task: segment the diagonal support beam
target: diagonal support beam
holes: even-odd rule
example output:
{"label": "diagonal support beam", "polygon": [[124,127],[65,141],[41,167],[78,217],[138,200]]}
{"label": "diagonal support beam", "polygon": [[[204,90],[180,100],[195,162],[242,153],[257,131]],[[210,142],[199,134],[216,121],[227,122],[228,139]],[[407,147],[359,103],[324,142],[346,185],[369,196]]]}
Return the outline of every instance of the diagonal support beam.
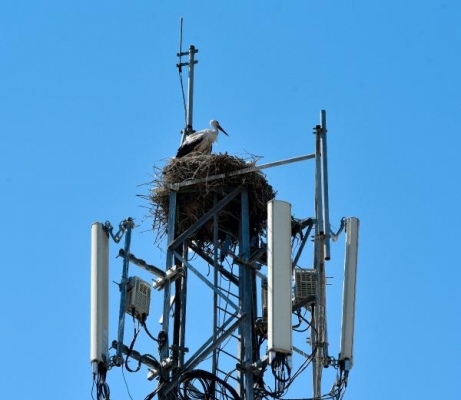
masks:
{"label": "diagonal support beam", "polygon": [[218,295],[231,306],[236,310],[239,310],[239,307],[234,303],[223,293],[216,287],[207,279],[195,268],[177,252],[174,252],[175,257],[184,265],[190,270],[195,273],[198,278],[200,279]]}
{"label": "diagonal support beam", "polygon": [[239,281],[237,277],[230,272],[225,269],[221,264],[217,263],[215,264],[213,259],[209,256],[197,246],[192,243],[190,243],[189,248],[191,249],[205,261],[209,264],[211,265],[218,270],[218,271],[235,285],[237,286],[239,285]]}
{"label": "diagonal support beam", "polygon": [[313,221],[312,224],[308,225],[308,227],[305,233],[296,255],[292,263],[292,268],[294,269],[296,266],[298,262],[306,243],[309,239],[310,234],[313,227]]}
{"label": "diagonal support beam", "polygon": [[[220,346],[222,342],[226,340],[237,328],[240,323],[245,319],[245,314],[239,318],[225,331],[217,338],[210,337],[202,346],[188,361],[185,365],[185,369],[193,369],[209,355],[212,351]],[[234,316],[229,317],[223,326],[220,328],[223,329],[235,318],[237,314],[232,315]]]}
{"label": "diagonal support beam", "polygon": [[173,250],[177,248],[183,242],[193,233],[197,230],[204,224],[216,213],[220,211],[228,204],[238,195],[239,195],[242,189],[241,187],[238,187],[235,189],[220,201],[216,206],[211,209],[206,213],[196,222],[189,228],[180,235],[168,245],[168,250]]}

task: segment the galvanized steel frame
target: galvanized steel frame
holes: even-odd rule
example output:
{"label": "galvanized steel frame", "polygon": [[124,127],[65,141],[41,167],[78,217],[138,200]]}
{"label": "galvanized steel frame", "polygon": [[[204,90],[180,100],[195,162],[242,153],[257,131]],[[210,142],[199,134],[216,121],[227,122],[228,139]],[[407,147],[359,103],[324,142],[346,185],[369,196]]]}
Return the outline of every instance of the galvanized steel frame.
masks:
{"label": "galvanized steel frame", "polygon": [[[248,205],[248,195],[246,187],[238,187],[220,201],[215,200],[214,206],[185,232],[176,235],[175,231],[177,192],[181,187],[201,181],[181,183],[171,185],[168,225],[166,272],[175,265],[181,269],[183,275],[175,281],[174,303],[175,307],[175,319],[173,328],[172,343],[168,334],[164,345],[160,350],[161,362],[167,362],[173,355],[173,365],[167,376],[168,382],[161,384],[158,389],[159,399],[164,400],[169,398],[182,372],[195,368],[212,353],[212,370],[214,375],[218,369],[216,352],[221,343],[229,337],[237,330],[240,343],[237,357],[240,366],[237,391],[242,399],[253,400],[253,373],[251,367],[254,363],[261,362],[259,354],[255,354],[255,335],[253,321],[256,314],[256,301],[251,297],[256,291],[256,268],[251,268]],[[264,165],[250,167],[239,173],[244,173],[304,160],[315,158],[315,218],[309,226],[293,262],[294,267],[302,252],[312,228],[314,227],[314,267],[317,272],[318,298],[314,310],[312,337],[315,354],[313,361],[313,396],[318,399],[321,395],[322,371],[329,358],[326,315],[325,270],[325,260],[330,259],[329,241],[330,237],[327,160],[326,115],[322,109],[319,124],[315,129],[316,153]],[[217,277],[222,274],[228,278],[238,287],[239,298],[238,305],[226,299],[236,312],[219,326],[215,313],[213,317],[213,331],[211,335],[197,351],[186,360],[185,353],[186,329],[187,271],[195,274],[206,283],[214,293],[214,308],[218,297],[227,298],[217,287]],[[238,265],[239,269],[238,278],[228,272],[218,261],[218,235],[219,225],[217,216],[222,209],[237,196],[240,196],[241,206]],[[209,256],[193,245],[189,239],[192,234],[210,219],[213,219],[213,255]],[[192,264],[187,258],[187,248],[191,249],[213,267],[213,283],[205,278]],[[171,332],[170,321],[172,282],[165,280],[162,330],[167,333]],[[220,176],[206,178],[209,180],[223,178]]]}

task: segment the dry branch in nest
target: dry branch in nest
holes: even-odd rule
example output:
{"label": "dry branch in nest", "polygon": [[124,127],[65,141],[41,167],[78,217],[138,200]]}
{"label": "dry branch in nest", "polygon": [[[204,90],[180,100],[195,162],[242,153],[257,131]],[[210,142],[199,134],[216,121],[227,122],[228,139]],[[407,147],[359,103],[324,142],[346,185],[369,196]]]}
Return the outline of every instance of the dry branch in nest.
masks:
{"label": "dry branch in nest", "polygon": [[[218,202],[238,187],[245,186],[248,190],[250,236],[258,235],[264,230],[267,220],[267,202],[275,197],[275,193],[271,185],[269,185],[263,173],[256,171],[235,175],[231,174],[255,165],[255,159],[250,161],[225,154],[213,154],[171,159],[167,165],[162,169],[157,170],[153,181],[154,187],[151,192],[150,199],[152,204],[153,224],[154,231],[158,229],[160,238],[166,233],[168,222],[170,193],[172,185],[197,179],[200,181],[189,185],[178,188],[175,232],[179,235],[195,223]],[[239,235],[239,229],[241,210],[241,197],[238,195],[218,213],[219,238],[222,241],[229,233],[232,241],[236,242]],[[213,242],[213,219],[210,219],[195,232],[191,236],[201,247]],[[208,179],[221,174],[227,175],[218,179]]]}

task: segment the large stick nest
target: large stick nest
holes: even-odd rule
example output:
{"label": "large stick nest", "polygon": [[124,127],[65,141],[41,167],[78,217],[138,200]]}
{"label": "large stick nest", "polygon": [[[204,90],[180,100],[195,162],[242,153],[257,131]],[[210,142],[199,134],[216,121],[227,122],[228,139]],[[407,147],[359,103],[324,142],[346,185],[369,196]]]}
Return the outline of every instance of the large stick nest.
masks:
{"label": "large stick nest", "polygon": [[[255,171],[232,176],[232,173],[255,165],[255,160],[246,160],[225,154],[216,154],[212,155],[201,155],[171,159],[165,167],[157,170],[153,180],[154,187],[151,192],[150,200],[152,204],[153,224],[154,231],[158,229],[160,238],[167,232],[169,211],[170,193],[173,187],[177,192],[177,205],[175,231],[177,236],[189,228],[214,206],[218,202],[238,187],[243,186],[248,189],[249,209],[249,224],[251,236],[259,234],[265,229],[267,221],[267,202],[274,198],[276,193],[260,171]],[[236,242],[239,235],[241,208],[241,196],[238,195],[218,213],[219,241],[229,236],[232,242]],[[213,217],[190,236],[201,247],[213,242]],[[175,188],[173,184],[189,182],[196,179],[200,180],[190,185]],[[215,180],[214,175],[225,174],[226,176]]]}

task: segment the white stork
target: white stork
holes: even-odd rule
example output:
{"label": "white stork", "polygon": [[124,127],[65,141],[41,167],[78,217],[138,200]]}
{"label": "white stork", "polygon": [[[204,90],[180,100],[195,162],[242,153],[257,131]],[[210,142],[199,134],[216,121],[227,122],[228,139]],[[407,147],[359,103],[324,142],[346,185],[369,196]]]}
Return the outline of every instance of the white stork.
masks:
{"label": "white stork", "polygon": [[189,155],[193,153],[202,154],[211,154],[212,148],[212,144],[217,141],[219,130],[228,136],[227,132],[220,126],[219,122],[215,120],[210,120],[210,126],[214,129],[207,129],[195,132],[189,135],[177,151],[176,158],[180,158]]}

